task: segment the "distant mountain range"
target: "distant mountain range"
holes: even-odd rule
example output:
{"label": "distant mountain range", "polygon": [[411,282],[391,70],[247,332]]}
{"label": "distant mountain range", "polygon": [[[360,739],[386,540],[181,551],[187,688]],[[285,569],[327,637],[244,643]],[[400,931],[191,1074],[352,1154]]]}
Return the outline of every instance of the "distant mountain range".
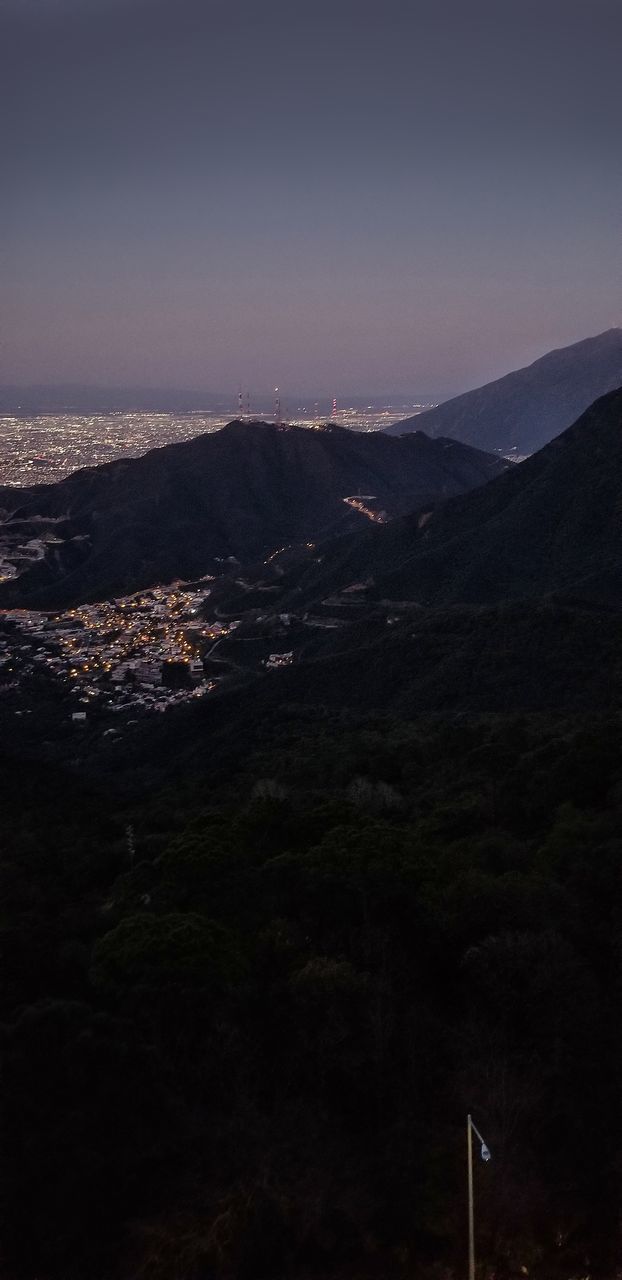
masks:
{"label": "distant mountain range", "polygon": [[482,387],[454,398],[424,413],[397,423],[386,430],[388,435],[398,435],[421,429],[433,437],[450,436],[485,450],[527,455],[541,448],[572,423],[594,400],[622,384],[622,328],[613,328],[601,334],[549,353],[525,368],[520,369]]}
{"label": "distant mountain range", "polygon": [[116,595],[181,577],[189,579],[214,570],[216,559],[260,560],[288,543],[315,540],[365,526],[366,515],[343,499],[360,496],[372,519],[384,512],[394,517],[476,487],[502,473],[509,464],[451,440],[431,440],[420,432],[395,440],[381,433],[356,434],[334,425],[316,430],[235,421],[221,431],[157,449],[137,459],[125,459],[75,473],[56,485],[0,489],[0,504],[5,517],[0,529],[0,548],[9,560],[18,548],[44,540],[40,559],[21,561],[21,577],[0,585],[0,605],[53,608]]}

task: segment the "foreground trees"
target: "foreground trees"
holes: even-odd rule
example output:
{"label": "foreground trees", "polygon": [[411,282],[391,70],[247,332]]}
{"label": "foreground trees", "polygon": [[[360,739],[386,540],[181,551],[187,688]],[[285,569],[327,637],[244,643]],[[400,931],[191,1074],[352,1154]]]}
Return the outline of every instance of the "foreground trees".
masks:
{"label": "foreground trees", "polygon": [[[4,793],[2,1046],[4,1059],[3,1198],[5,1273],[17,1280],[91,1280],[403,1275],[462,1271],[465,1223],[463,1127],[467,1109],[477,1114],[495,1158],[478,1172],[478,1255],[495,1274],[613,1275],[618,1257],[622,1160],[620,985],[622,882],[622,731],[616,721],[586,724],[514,719],[417,726],[388,720],[353,726],[307,719],[305,725],[272,724],[261,751],[212,792],[203,773],[171,797],[136,792],[108,819],[109,800],[82,780],[66,781],[28,818],[8,775]],[[122,836],[130,809],[138,851],[131,867]]]}

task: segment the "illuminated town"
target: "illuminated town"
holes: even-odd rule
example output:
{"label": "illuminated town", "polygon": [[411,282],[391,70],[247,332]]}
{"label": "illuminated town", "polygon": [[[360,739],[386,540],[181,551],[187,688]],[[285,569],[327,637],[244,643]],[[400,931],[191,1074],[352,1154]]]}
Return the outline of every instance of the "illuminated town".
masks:
{"label": "illuminated town", "polygon": [[[366,606],[366,584],[358,581],[327,597],[310,612],[283,614],[271,593],[279,590],[273,577],[283,571],[274,563],[293,551],[282,546],[263,562],[267,578],[253,583],[237,575],[241,568],[238,561],[224,562],[222,578],[207,575],[193,582],[177,581],[99,603],[87,603],[64,611],[0,610],[0,698],[3,708],[19,716],[31,714],[32,694],[46,688],[65,703],[63,718],[77,728],[92,727],[104,735],[119,733],[122,723],[138,723],[128,718],[167,710],[259,673],[278,670],[296,663],[322,643],[316,636],[350,627]],[[376,606],[377,618],[392,626],[410,606],[385,603]],[[264,593],[267,605],[247,608],[248,602]],[[374,522],[384,516],[365,506],[361,510]],[[310,543],[299,549],[305,555],[314,551],[316,544]],[[120,719],[110,726],[111,713],[127,713]]]}
{"label": "illuminated town", "polygon": [[87,719],[89,705],[99,703],[109,711],[127,711],[132,708],[158,712],[191,698],[201,697],[216,687],[219,681],[206,678],[203,661],[218,640],[236,628],[237,622],[207,624],[201,615],[210,577],[191,585],[176,583],[98,604],[86,604],[60,614],[17,609],[0,614],[0,655],[1,693],[19,687],[27,677],[38,673],[66,683],[76,698],[76,708],[71,714],[76,723]]}

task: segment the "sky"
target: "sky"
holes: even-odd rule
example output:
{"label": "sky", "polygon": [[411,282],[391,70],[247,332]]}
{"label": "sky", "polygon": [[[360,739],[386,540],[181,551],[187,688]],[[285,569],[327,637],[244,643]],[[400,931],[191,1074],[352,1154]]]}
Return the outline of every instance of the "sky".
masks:
{"label": "sky", "polygon": [[478,385],[557,347],[622,323],[622,164],[619,139],[619,63],[622,44],[622,6],[618,0],[240,0],[0,0],[0,102],[3,197],[0,209],[0,384],[64,383],[201,389],[234,394],[240,385],[263,394],[276,384],[307,394],[411,392],[441,397]]}

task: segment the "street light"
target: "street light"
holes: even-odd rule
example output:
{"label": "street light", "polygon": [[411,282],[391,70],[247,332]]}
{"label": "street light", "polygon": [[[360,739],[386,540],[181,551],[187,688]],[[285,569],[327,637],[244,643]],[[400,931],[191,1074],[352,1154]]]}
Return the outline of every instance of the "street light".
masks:
{"label": "street light", "polygon": [[469,1280],[475,1280],[475,1255],[474,1232],[474,1200],[473,1177],[473,1132],[480,1143],[480,1153],[483,1161],[488,1162],[491,1158],[491,1153],[469,1114],[467,1118],[467,1152],[468,1174],[468,1208],[469,1230]]}

